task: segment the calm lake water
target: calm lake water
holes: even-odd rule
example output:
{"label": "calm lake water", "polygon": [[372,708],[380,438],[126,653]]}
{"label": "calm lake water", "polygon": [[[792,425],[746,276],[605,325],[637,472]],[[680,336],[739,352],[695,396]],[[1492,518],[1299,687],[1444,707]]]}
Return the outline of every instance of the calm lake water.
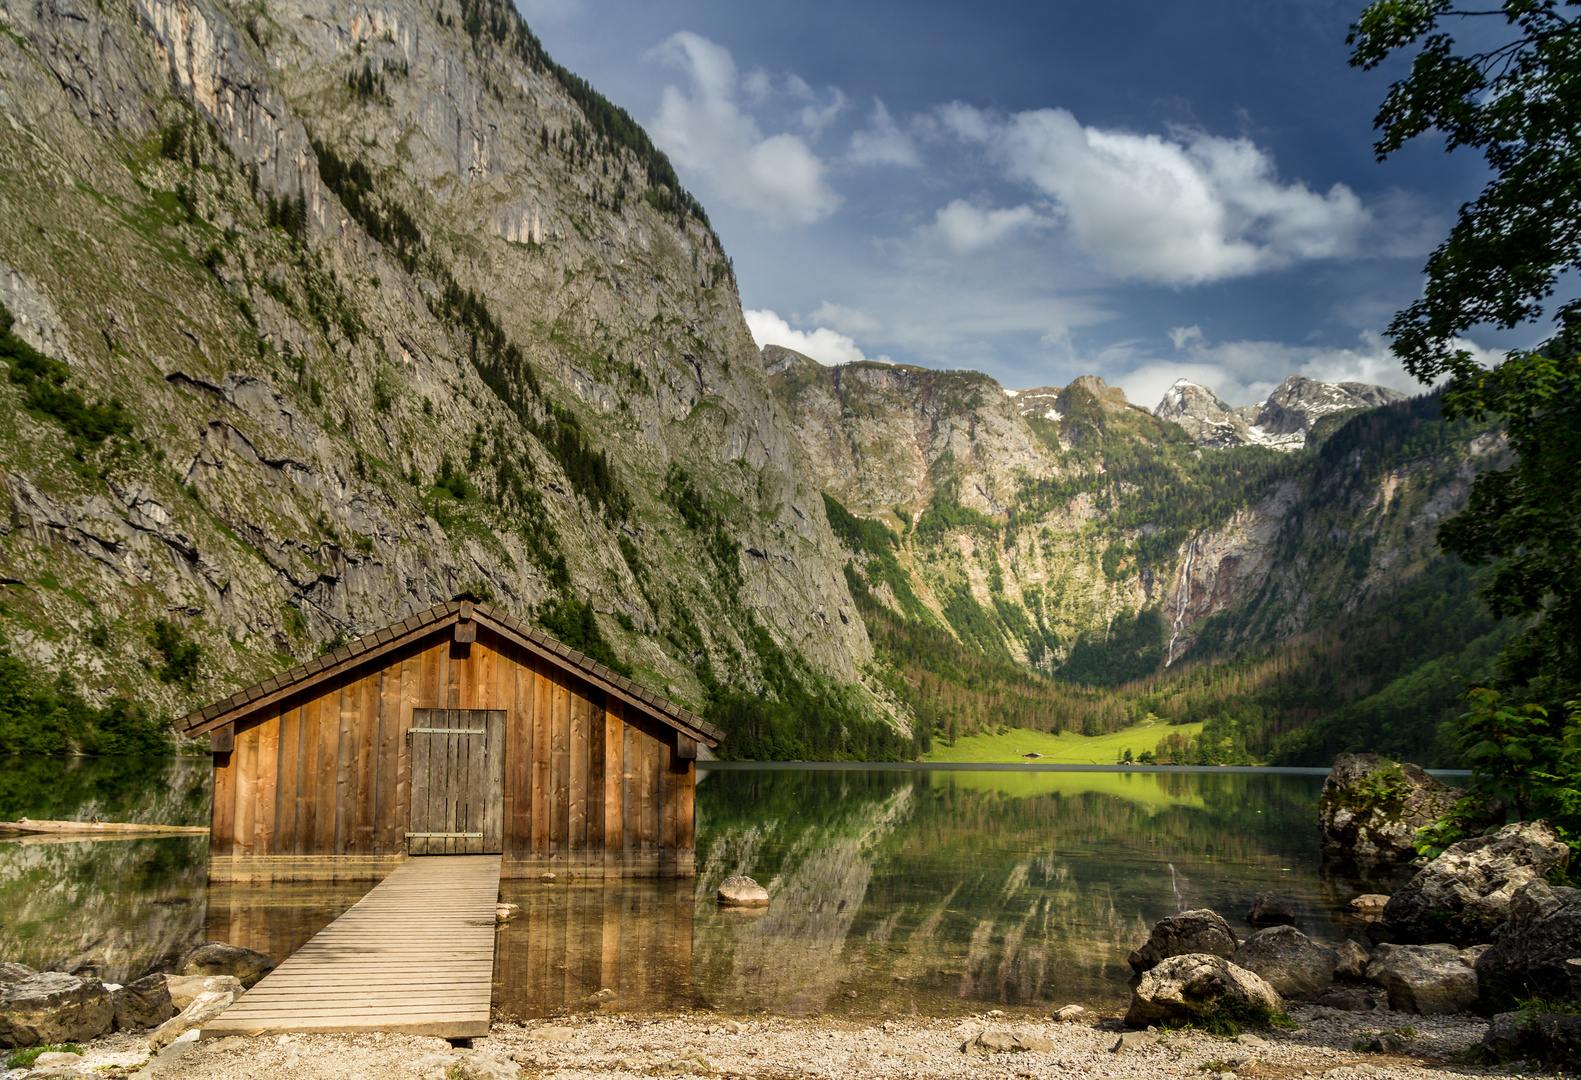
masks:
{"label": "calm lake water", "polygon": [[[1126,996],[1126,955],[1165,914],[1193,907],[1214,907],[1237,925],[1255,893],[1271,889],[1291,903],[1305,933],[1335,942],[1356,929],[1346,906],[1351,897],[1379,886],[1328,875],[1321,869],[1314,813],[1323,774],[1205,771],[712,766],[699,775],[697,879],[670,883],[502,883],[503,898],[523,905],[524,917],[500,930],[494,1001],[505,1015],[530,1016],[575,1011],[601,987],[617,990],[616,1009],[709,1007],[731,1012],[937,1015],[988,1006],[1044,1012],[1070,1002],[1109,1004]],[[210,937],[247,945],[282,959],[359,898],[367,886],[207,886],[205,837],[122,841],[0,843],[0,958],[122,982],[171,963],[187,946]],[[207,759],[0,759],[0,818],[90,818],[185,824],[207,823]],[[768,887],[773,903],[761,912],[719,911],[712,899],[721,879],[747,873]]]}

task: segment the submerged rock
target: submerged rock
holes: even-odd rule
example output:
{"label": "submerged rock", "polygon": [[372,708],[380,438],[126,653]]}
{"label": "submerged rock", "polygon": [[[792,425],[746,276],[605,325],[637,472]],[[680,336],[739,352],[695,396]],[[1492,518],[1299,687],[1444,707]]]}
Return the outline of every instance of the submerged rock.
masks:
{"label": "submerged rock", "polygon": [[0,987],[0,1046],[20,1047],[85,1041],[109,1031],[114,1013],[110,994],[100,982],[58,972],[46,972]]}
{"label": "submerged rock", "polygon": [[1313,941],[1293,926],[1279,925],[1261,930],[1249,937],[1232,956],[1232,963],[1257,974],[1285,998],[1311,1000],[1325,994],[1333,981],[1338,960],[1336,950]]}
{"label": "submerged rock", "polygon": [[1549,871],[1568,862],[1569,849],[1545,821],[1508,824],[1492,834],[1459,842],[1434,859],[1390,899],[1377,926],[1385,940],[1413,943],[1450,942],[1461,947],[1492,941],[1497,928],[1509,918],[1514,894],[1529,882],[1543,879]]}
{"label": "submerged rock", "polygon": [[1210,909],[1194,909],[1166,917],[1155,924],[1146,943],[1129,954],[1128,963],[1138,973],[1145,972],[1167,958],[1190,954],[1207,954],[1228,958],[1234,954],[1240,944],[1228,922]]}
{"label": "submerged rock", "polygon": [[1257,894],[1245,916],[1246,923],[1256,929],[1263,929],[1274,925],[1295,925],[1295,915],[1290,906],[1270,891]]}
{"label": "submerged rock", "polygon": [[751,907],[766,907],[769,903],[769,897],[766,889],[749,876],[735,875],[725,879],[718,888],[717,901],[720,906]]}
{"label": "submerged rock", "polygon": [[205,976],[229,975],[238,979],[244,989],[249,989],[275,966],[269,957],[253,950],[220,942],[207,942],[188,951],[177,964],[178,974]]}
{"label": "submerged rock", "polygon": [[1416,830],[1441,818],[1464,792],[1441,783],[1416,765],[1397,763],[1373,754],[1339,754],[1324,785],[1319,804],[1319,824],[1324,858],[1365,867],[1409,863],[1416,857],[1414,845]]}
{"label": "submerged rock", "polygon": [[1283,1011],[1284,1002],[1280,994],[1258,975],[1216,955],[1199,953],[1169,957],[1145,972],[1134,990],[1125,1023],[1134,1027],[1176,1022],[1198,1022],[1222,1009],[1231,1012],[1241,1021],[1254,1023]]}

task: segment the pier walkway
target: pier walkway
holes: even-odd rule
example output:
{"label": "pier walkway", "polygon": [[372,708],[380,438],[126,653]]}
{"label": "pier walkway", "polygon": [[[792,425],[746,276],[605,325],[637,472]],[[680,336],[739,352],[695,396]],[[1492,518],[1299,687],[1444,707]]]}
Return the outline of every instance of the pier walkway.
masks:
{"label": "pier walkway", "polygon": [[412,857],[245,994],[230,1009],[202,1029],[201,1038],[292,1032],[393,1032],[453,1038],[485,1037],[489,1027],[501,858],[497,855]]}

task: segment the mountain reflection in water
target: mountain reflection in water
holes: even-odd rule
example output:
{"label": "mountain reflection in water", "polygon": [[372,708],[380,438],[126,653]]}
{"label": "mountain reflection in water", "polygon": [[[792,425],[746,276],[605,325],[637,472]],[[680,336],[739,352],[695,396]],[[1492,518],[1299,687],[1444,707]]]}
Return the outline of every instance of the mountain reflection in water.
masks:
{"label": "mountain reflection in water", "polygon": [[[1069,1002],[1116,1003],[1126,995],[1126,956],[1158,918],[1185,907],[1214,907],[1236,925],[1256,892],[1272,889],[1292,905],[1305,932],[1334,942],[1355,929],[1345,903],[1368,886],[1320,873],[1315,810],[1321,775],[747,767],[710,764],[698,789],[698,878],[671,882],[503,882],[502,899],[522,905],[523,917],[499,930],[494,1005],[504,1016],[527,1017],[588,1010],[599,990],[615,991],[610,1008],[640,1012],[691,1006],[782,1014],[944,1014],[992,1006],[1043,1012]],[[368,884],[207,885],[205,837],[94,842],[0,843],[0,958],[122,981],[171,962],[184,948],[204,939],[228,940],[283,959],[362,895]],[[106,817],[183,824],[206,820],[206,760],[87,765],[0,763],[0,812],[7,816]],[[720,910],[713,899],[720,881],[740,872],[767,885],[772,903],[759,911]]]}

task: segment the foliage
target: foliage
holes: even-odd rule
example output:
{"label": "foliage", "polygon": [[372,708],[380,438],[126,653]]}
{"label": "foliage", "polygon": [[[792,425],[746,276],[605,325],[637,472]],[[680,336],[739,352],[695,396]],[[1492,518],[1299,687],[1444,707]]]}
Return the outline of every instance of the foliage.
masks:
{"label": "foliage", "polygon": [[89,404],[80,393],[65,386],[71,371],[67,366],[38,352],[11,331],[14,319],[10,311],[0,303],[0,359],[7,363],[9,381],[20,388],[23,394],[23,407],[37,415],[53,419],[77,442],[98,445],[114,434],[130,439],[133,433],[132,419],[120,401],[112,399],[108,404],[97,402]]}
{"label": "foliage", "polygon": [[1055,672],[1061,679],[1093,686],[1113,686],[1151,675],[1159,669],[1164,657],[1164,622],[1159,608],[1149,607],[1138,611],[1133,618],[1122,614],[1112,620],[1105,634],[1096,638],[1081,636],[1064,663]]}
{"label": "foliage", "polygon": [[12,1050],[6,1060],[6,1069],[25,1069],[31,1067],[38,1057],[47,1052],[55,1052],[77,1054],[82,1054],[81,1047],[74,1043],[65,1043],[61,1044],[44,1044]]}
{"label": "foliage", "polygon": [[849,691],[821,678],[787,656],[763,627],[752,626],[747,642],[756,660],[768,694],[756,694],[717,688],[704,712],[704,717],[727,733],[720,752],[736,760],[764,760],[898,761],[911,759],[927,748],[925,738],[908,739],[883,721],[868,717],[852,699]]}
{"label": "foliage", "polygon": [[871,586],[887,585],[904,615],[911,618],[926,619],[929,613],[911,587],[909,576],[900,565],[895,555],[900,543],[891,530],[878,521],[853,515],[831,495],[824,493],[823,497],[827,519],[833,532],[852,553],[862,557],[861,572]]}
{"label": "foliage", "polygon": [[739,552],[741,545],[730,532],[725,518],[697,488],[691,474],[673,462],[667,472],[662,494],[663,499],[677,510],[688,529],[698,536],[729,590],[728,594],[732,599],[740,592],[741,580]]}
{"label": "foliage", "polygon": [[158,678],[165,683],[179,683],[191,690],[202,655],[202,648],[200,644],[186,637],[177,625],[163,618],[155,618],[149,638],[150,645],[162,656],[164,662],[156,671]]}
{"label": "foliage", "polygon": [[537,620],[544,630],[563,643],[628,678],[632,676],[633,669],[618,657],[599,627],[592,607],[583,601],[572,598],[562,598],[556,602],[539,610]]}
{"label": "foliage", "polygon": [[63,673],[50,685],[39,685],[31,678],[23,663],[0,641],[0,754],[157,754],[170,752],[170,739],[164,723],[150,717],[142,705],[121,696],[101,707],[92,706],[77,691],[69,676]]}
{"label": "foliage", "polygon": [[[1480,148],[1494,175],[1476,200],[1463,206],[1447,239],[1428,257],[1424,295],[1396,316],[1387,331],[1409,371],[1426,382],[1443,373],[1474,377],[1479,370],[1456,336],[1482,323],[1508,328],[1539,317],[1560,273],[1581,266],[1581,187],[1574,182],[1581,130],[1581,96],[1575,92],[1581,69],[1581,21],[1561,15],[1554,0],[1509,0],[1477,10],[1459,9],[1449,0],[1376,0],[1350,29],[1351,65],[1372,70],[1399,51],[1416,48],[1409,76],[1392,84],[1373,122],[1380,135],[1374,146],[1380,161],[1418,136],[1437,131],[1446,138],[1448,148]],[[1470,25],[1475,48],[1460,52],[1449,28]],[[1561,326],[1581,313],[1581,301],[1571,300],[1557,310]]]}
{"label": "foliage", "polygon": [[1439,544],[1474,565],[1492,564],[1494,570],[1482,593],[1496,617],[1528,621],[1504,651],[1503,674],[1505,685],[1527,684],[1527,693],[1552,708],[1581,691],[1581,489],[1572,476],[1581,452],[1581,337],[1567,332],[1537,351],[1514,354],[1495,370],[1459,375],[1445,396],[1447,407],[1478,418],[1493,412],[1501,417],[1517,460],[1508,469],[1480,474],[1473,483],[1467,509],[1439,528]]}

